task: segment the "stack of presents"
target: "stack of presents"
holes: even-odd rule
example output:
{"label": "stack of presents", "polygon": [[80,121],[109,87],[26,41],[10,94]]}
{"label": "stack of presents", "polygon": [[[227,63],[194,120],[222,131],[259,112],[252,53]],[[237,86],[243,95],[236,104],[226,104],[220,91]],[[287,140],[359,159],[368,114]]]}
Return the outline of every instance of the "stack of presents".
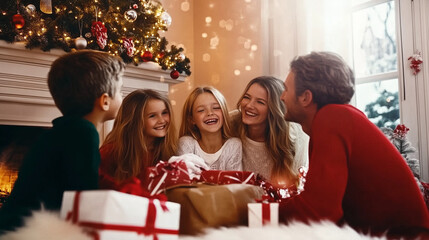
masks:
{"label": "stack of presents", "polygon": [[[158,239],[163,240],[178,239],[179,235],[196,235],[201,233],[207,228],[242,226],[256,227],[278,224],[278,202],[293,195],[299,194],[300,188],[294,187],[286,189],[279,189],[274,187],[268,182],[251,172],[239,171],[219,171],[215,170],[203,171],[198,179],[190,179],[186,166],[183,161],[170,163],[160,162],[155,167],[149,168],[144,181],[133,179],[124,184],[119,191],[109,190],[77,191],[65,191],[61,211],[61,217],[82,227],[96,239]],[[306,180],[303,173],[300,185]]]}

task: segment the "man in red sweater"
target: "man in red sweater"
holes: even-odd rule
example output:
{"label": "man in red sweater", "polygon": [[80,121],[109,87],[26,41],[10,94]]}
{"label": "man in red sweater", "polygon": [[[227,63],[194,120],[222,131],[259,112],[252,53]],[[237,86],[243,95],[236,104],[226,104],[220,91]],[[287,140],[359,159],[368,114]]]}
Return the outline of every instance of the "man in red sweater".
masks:
{"label": "man in red sweater", "polygon": [[291,69],[284,84],[285,90],[280,98],[286,105],[287,112],[285,116],[285,120],[300,123],[304,131],[310,136],[309,155],[309,167],[304,192],[280,204],[280,219],[285,223],[294,220],[307,222],[325,220],[330,220],[340,225],[345,223],[359,231],[376,235],[386,233],[390,236],[398,236],[413,237],[420,234],[426,234],[429,227],[429,214],[421,193],[411,171],[398,151],[375,125],[359,110],[348,104],[354,93],[354,77],[352,71],[340,56],[326,52],[311,52],[313,53],[295,58],[290,65]]}

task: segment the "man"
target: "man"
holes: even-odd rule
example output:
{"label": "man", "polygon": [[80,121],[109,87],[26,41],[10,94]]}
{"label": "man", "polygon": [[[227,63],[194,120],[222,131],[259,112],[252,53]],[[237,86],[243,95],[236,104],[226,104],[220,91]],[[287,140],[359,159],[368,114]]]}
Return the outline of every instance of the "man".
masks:
{"label": "man", "polygon": [[310,136],[309,153],[309,167],[304,192],[280,204],[280,219],[286,223],[292,220],[308,222],[313,221],[328,220],[341,224],[347,224],[359,231],[376,235],[386,233],[390,236],[415,236],[426,232],[429,227],[429,216],[427,208],[412,173],[401,155],[376,126],[368,120],[362,112],[348,104],[354,93],[354,74],[341,57],[327,52],[311,52],[313,53],[295,58],[290,65],[291,69],[284,84],[285,90],[280,98],[286,105],[287,112],[284,119],[301,124],[304,131]]}

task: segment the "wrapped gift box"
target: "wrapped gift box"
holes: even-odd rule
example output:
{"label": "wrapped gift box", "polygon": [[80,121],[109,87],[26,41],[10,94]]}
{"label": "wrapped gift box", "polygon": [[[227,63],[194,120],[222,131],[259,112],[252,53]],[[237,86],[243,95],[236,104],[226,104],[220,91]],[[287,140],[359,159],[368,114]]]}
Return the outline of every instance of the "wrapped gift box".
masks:
{"label": "wrapped gift box", "polygon": [[150,195],[158,194],[164,191],[168,187],[180,184],[189,184],[192,182],[189,175],[185,162],[181,161],[169,163],[161,161],[154,167],[149,167],[146,172],[145,177],[143,184],[144,188],[152,194]]}
{"label": "wrapped gift box", "polygon": [[219,184],[221,185],[226,184],[242,183],[245,184],[254,184],[255,182],[255,176],[253,172],[241,171],[227,171],[213,170],[209,170],[207,171],[203,171],[201,174],[200,181],[208,183]]}
{"label": "wrapped gift box", "polygon": [[278,215],[279,203],[273,203],[264,202],[260,203],[248,203],[248,221],[249,227],[260,227],[264,225],[272,225],[277,226],[279,221]]}
{"label": "wrapped gift box", "polygon": [[157,199],[150,199],[134,195],[119,192],[111,190],[94,190],[81,192],[71,191],[67,191],[64,193],[60,216],[61,218],[69,220],[85,228],[88,228],[91,233],[97,236],[97,239],[122,240],[126,239],[129,240],[156,239],[156,237],[161,240],[178,240],[178,235],[180,212],[180,204],[170,202],[160,201]]}
{"label": "wrapped gift box", "polygon": [[180,234],[195,235],[203,232],[205,228],[215,228],[223,226],[230,227],[242,225],[247,226],[248,209],[247,204],[253,202],[257,199],[261,198],[264,192],[261,187],[247,184],[237,184],[217,185],[197,183],[192,185],[178,186],[167,189],[166,194],[169,201],[180,203],[181,207]]}

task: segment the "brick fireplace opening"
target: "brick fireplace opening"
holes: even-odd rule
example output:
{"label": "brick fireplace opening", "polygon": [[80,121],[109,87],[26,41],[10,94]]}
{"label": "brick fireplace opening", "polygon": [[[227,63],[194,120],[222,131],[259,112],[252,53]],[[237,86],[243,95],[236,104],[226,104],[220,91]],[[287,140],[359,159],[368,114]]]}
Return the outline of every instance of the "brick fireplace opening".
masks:
{"label": "brick fireplace opening", "polygon": [[23,158],[30,148],[35,142],[39,136],[49,129],[49,127],[21,126],[0,125],[0,207],[10,193],[17,178],[19,169],[22,163]]}

